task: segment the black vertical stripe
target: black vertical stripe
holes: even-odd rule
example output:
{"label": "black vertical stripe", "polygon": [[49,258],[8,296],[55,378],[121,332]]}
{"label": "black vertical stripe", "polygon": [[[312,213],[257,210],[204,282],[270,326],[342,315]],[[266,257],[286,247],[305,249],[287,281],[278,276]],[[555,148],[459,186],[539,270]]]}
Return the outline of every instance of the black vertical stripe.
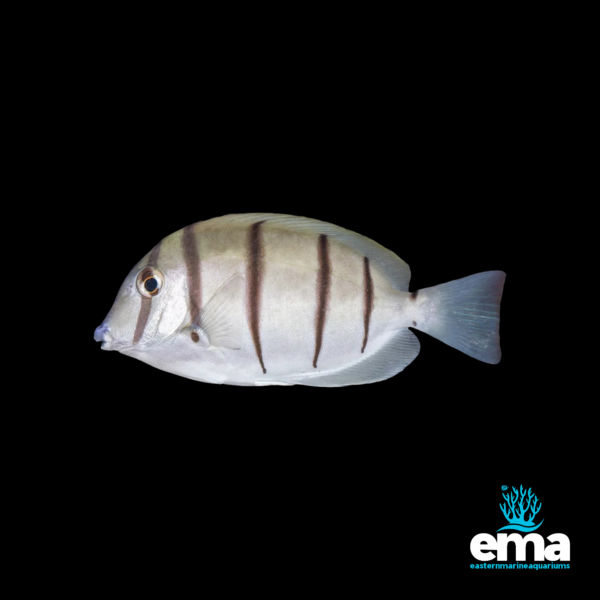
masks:
{"label": "black vertical stripe", "polygon": [[247,289],[247,301],[249,322],[250,330],[259,362],[264,374],[267,373],[263,360],[260,336],[260,312],[264,264],[264,246],[262,237],[261,226],[266,221],[261,221],[252,225],[249,230],[248,239],[248,267],[249,277]]}
{"label": "black vertical stripe", "polygon": [[[137,344],[143,335],[151,310],[152,297],[148,297],[142,296],[140,310],[137,321],[133,339],[133,345]],[[154,247],[149,256],[147,267],[154,267],[156,266],[160,250],[160,243]]]}
{"label": "black vertical stripe", "polygon": [[368,340],[371,315],[373,308],[373,282],[370,271],[369,259],[364,256],[364,335],[361,353],[364,353]]}
{"label": "black vertical stripe", "polygon": [[319,237],[317,250],[319,268],[317,276],[317,304],[315,324],[315,351],[313,361],[313,367],[317,369],[317,362],[321,349],[326,318],[326,314],[330,289],[331,281],[330,277],[331,273],[331,268],[329,254],[329,244],[327,235],[321,234]]}
{"label": "black vertical stripe", "polygon": [[[182,238],[182,246],[186,268],[190,311],[192,324],[200,327],[199,317],[201,305],[201,267],[196,236],[194,232],[194,224],[184,228]],[[192,331],[192,340],[197,343],[199,340],[198,334]]]}

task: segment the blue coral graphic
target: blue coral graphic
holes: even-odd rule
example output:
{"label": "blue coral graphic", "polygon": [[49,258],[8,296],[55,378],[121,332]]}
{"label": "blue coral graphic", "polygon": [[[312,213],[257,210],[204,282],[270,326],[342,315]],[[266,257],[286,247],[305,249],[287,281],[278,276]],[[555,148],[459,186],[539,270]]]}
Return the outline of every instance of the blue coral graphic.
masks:
{"label": "blue coral graphic", "polygon": [[[536,530],[543,522],[543,520],[536,526],[533,520],[535,516],[541,508],[542,504],[537,507],[538,499],[532,492],[530,487],[526,492],[521,484],[520,491],[513,487],[512,489],[514,493],[502,494],[507,503],[500,504],[501,509],[509,524],[496,531],[511,529],[526,532],[530,532]],[[526,515],[529,510],[530,512],[529,519],[525,519]],[[501,487],[503,490],[507,489],[506,485]],[[526,506],[523,505],[527,502]]]}

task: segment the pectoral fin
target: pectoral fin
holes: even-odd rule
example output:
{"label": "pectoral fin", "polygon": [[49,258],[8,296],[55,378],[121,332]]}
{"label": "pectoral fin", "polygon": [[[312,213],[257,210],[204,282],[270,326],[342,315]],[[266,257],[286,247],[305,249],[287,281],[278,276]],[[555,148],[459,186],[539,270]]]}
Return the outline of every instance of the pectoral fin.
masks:
{"label": "pectoral fin", "polygon": [[190,335],[193,341],[207,347],[233,349],[241,349],[245,280],[242,274],[237,273],[228,279],[217,291],[201,310],[197,319],[181,331],[186,334]]}

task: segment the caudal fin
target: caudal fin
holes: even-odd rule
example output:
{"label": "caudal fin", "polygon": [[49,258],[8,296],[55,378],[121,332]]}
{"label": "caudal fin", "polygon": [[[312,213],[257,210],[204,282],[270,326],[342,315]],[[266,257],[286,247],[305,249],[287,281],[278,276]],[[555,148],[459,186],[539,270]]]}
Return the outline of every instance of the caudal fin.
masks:
{"label": "caudal fin", "polygon": [[416,294],[422,319],[417,328],[470,356],[486,363],[495,364],[499,362],[501,357],[499,334],[500,303],[506,274],[501,271],[489,271],[421,290]]}

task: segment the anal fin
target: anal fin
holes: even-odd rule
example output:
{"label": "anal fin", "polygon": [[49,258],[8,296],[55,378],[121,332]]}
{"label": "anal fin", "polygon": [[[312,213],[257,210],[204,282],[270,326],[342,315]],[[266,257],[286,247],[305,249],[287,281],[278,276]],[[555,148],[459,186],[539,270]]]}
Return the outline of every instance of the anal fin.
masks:
{"label": "anal fin", "polygon": [[374,354],[358,360],[354,363],[335,371],[330,371],[323,373],[309,373],[297,376],[284,378],[284,381],[297,384],[320,387],[338,387],[352,385],[372,383],[390,378],[401,371],[416,358],[420,350],[420,344],[416,336],[408,329],[401,329],[391,333],[390,337]]}

